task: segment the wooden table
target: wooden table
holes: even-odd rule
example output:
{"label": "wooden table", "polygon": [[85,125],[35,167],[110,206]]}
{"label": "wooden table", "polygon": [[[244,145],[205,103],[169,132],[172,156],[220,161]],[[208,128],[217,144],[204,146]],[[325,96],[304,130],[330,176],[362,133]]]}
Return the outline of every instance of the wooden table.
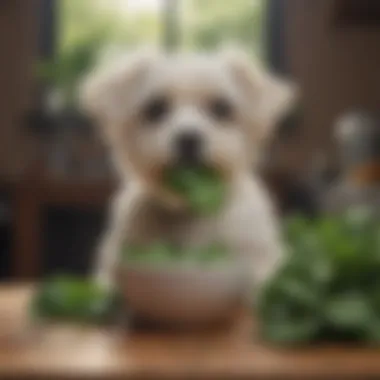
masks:
{"label": "wooden table", "polygon": [[27,316],[27,306],[33,287],[14,285],[12,286],[0,286],[0,379],[33,379],[37,380],[50,379],[140,379],[144,378],[161,379],[183,379],[188,378],[211,379],[337,379],[357,379],[380,378],[380,351],[351,348],[324,347],[300,350],[281,350],[267,347],[255,339],[250,319],[243,318],[234,326],[224,331],[190,334],[127,332],[122,333],[103,329],[56,326],[45,327],[38,329],[32,326]]}

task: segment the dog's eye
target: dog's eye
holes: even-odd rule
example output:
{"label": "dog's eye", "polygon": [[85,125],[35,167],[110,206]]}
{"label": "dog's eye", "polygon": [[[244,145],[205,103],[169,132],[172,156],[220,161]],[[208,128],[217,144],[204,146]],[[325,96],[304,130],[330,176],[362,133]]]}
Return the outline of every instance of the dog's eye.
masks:
{"label": "dog's eye", "polygon": [[142,115],[145,120],[150,123],[157,123],[159,122],[169,113],[170,107],[169,101],[163,97],[159,97],[151,100],[145,105],[142,111]]}
{"label": "dog's eye", "polygon": [[233,117],[233,107],[231,103],[227,100],[222,98],[218,98],[210,102],[209,106],[209,110],[212,116],[216,119],[221,121],[229,119]]}

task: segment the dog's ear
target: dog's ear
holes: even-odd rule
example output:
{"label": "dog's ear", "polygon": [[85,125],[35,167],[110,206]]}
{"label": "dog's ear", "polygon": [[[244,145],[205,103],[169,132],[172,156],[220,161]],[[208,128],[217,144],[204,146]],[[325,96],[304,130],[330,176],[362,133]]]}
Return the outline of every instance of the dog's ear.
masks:
{"label": "dog's ear", "polygon": [[79,91],[79,100],[83,111],[101,125],[114,124],[124,122],[129,108],[133,107],[131,102],[134,92],[136,91],[154,58],[154,53],[151,51],[141,51],[118,59],[112,64],[104,67],[96,68],[85,77]]}
{"label": "dog's ear", "polygon": [[288,82],[275,76],[264,69],[255,58],[247,55],[242,50],[229,48],[223,51],[223,56],[235,79],[240,89],[251,120],[258,137],[267,137],[272,131],[274,127],[280,120],[290,109],[294,104],[298,96],[298,92],[295,85]]}

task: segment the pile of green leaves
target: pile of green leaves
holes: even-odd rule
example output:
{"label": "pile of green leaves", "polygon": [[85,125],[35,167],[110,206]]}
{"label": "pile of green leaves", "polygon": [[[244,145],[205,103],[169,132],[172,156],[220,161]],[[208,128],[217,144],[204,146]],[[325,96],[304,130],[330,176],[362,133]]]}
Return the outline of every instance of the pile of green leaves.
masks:
{"label": "pile of green leaves", "polygon": [[127,245],[122,253],[123,263],[132,264],[166,265],[164,266],[183,264],[201,266],[207,266],[225,262],[229,257],[227,249],[220,244],[211,244],[203,247],[191,248],[187,248],[179,247],[173,244],[160,242],[157,242],[150,245]]}
{"label": "pile of green leaves", "polygon": [[212,168],[205,166],[196,166],[194,167],[172,167],[166,169],[163,176],[164,184],[170,189],[183,197],[188,202],[191,209],[196,213],[205,215],[212,214],[219,210],[225,198],[226,192],[226,188],[225,183],[221,177],[220,173]]}
{"label": "pile of green leaves", "polygon": [[52,278],[41,284],[32,301],[32,315],[38,319],[49,320],[55,320],[79,323],[91,323],[99,324],[106,323],[112,319],[120,308],[118,296],[112,292],[89,280],[75,277],[64,276]]}
{"label": "pile of green leaves", "polygon": [[339,218],[331,218],[309,221],[300,217],[292,219],[287,226],[287,236],[289,247],[289,253],[283,265],[263,289],[256,309],[260,321],[263,337],[267,340],[281,344],[302,344],[321,341],[347,341],[380,343],[380,223],[364,212],[354,212]]}

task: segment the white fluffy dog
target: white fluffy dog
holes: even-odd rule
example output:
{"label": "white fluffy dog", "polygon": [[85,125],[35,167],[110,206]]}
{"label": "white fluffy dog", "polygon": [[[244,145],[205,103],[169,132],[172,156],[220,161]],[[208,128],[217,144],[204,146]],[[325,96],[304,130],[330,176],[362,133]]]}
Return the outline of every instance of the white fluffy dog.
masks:
{"label": "white fluffy dog", "polygon": [[[140,52],[103,70],[94,71],[86,80],[83,88],[82,99],[87,112],[97,120],[111,149],[116,164],[124,183],[116,196],[107,233],[101,247],[96,269],[97,276],[102,282],[111,283],[121,246],[126,242],[150,242],[160,238],[181,244],[195,246],[217,241],[225,244],[236,256],[236,260],[243,265],[254,284],[260,284],[273,270],[281,257],[281,244],[275,216],[269,200],[259,181],[252,172],[252,164],[256,162],[265,141],[276,122],[287,110],[294,98],[293,87],[269,74],[250,58],[239,51],[224,52],[200,55],[165,54],[148,52]],[[204,217],[195,216],[188,212],[185,201],[162,186],[160,179],[162,169],[184,158],[197,160],[217,168],[224,177],[228,190],[228,196],[221,210],[215,215]]]}

